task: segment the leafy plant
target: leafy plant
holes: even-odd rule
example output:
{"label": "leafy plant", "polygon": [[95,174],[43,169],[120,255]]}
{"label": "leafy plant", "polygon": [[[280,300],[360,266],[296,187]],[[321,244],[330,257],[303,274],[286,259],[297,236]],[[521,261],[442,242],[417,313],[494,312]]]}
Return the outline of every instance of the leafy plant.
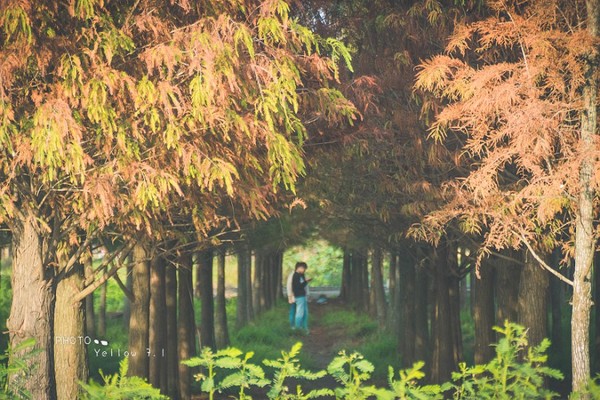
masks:
{"label": "leafy plant", "polygon": [[410,399],[429,400],[443,399],[442,391],[442,387],[436,385],[418,386],[417,382],[425,377],[425,374],[422,370],[424,363],[423,361],[414,363],[412,367],[398,372],[399,380],[394,379],[394,371],[392,367],[389,367],[389,385],[391,389],[391,399],[395,399],[406,400]]}
{"label": "leafy plant", "polygon": [[389,392],[384,389],[379,389],[374,386],[365,386],[365,383],[370,379],[374,369],[373,364],[368,361],[359,353],[353,353],[349,355],[344,351],[341,351],[338,357],[334,358],[327,368],[328,373],[336,379],[342,386],[335,389],[335,395],[337,399],[360,400],[365,400],[373,396],[380,398],[388,398]]}
{"label": "leafy plant", "polygon": [[[183,362],[183,364],[192,367],[201,367],[206,371],[195,375],[197,381],[202,382],[201,389],[204,392],[209,394],[209,399],[213,399],[215,394],[229,388],[239,387],[238,399],[243,400],[252,399],[244,391],[252,386],[263,387],[269,383],[269,380],[265,379],[265,374],[261,367],[248,361],[253,357],[254,353],[250,352],[245,354],[241,351],[234,348],[230,348],[214,352],[210,348],[204,347],[199,356]],[[217,374],[219,369],[234,370],[235,372],[225,377],[221,380],[217,381]]]}
{"label": "leafy plant", "polygon": [[83,400],[166,400],[169,398],[160,394],[160,390],[153,387],[143,379],[139,377],[126,377],[128,368],[128,359],[126,358],[120,362],[120,367],[119,372],[113,375],[106,375],[100,370],[103,381],[102,385],[90,379],[90,383],[79,383],[84,391]]}
{"label": "leafy plant", "polygon": [[526,329],[522,326],[506,321],[503,328],[495,327],[494,329],[503,335],[496,346],[496,357],[487,364],[468,367],[463,362],[459,366],[459,371],[453,374],[453,383],[446,386],[454,392],[454,399],[537,399],[541,398],[550,399],[558,396],[557,394],[544,388],[544,382],[545,378],[563,379],[562,373],[545,365],[547,361],[546,351],[550,345],[550,340],[544,339],[538,346],[528,346]]}
{"label": "leafy plant", "polygon": [[335,393],[329,389],[322,389],[314,390],[304,393],[299,385],[296,386],[296,393],[291,393],[288,386],[286,384],[286,380],[290,378],[309,380],[314,380],[322,378],[326,375],[326,371],[312,372],[301,368],[298,357],[303,344],[298,342],[292,346],[290,352],[281,351],[281,357],[276,360],[267,360],[263,361],[266,366],[275,368],[275,372],[271,388],[267,394],[270,399],[287,400],[302,400],[316,398],[324,396],[330,396]]}
{"label": "leafy plant", "polygon": [[[34,348],[36,341],[32,338],[25,340],[13,347],[6,350],[4,354],[0,356],[0,400],[32,399],[32,395],[19,384],[26,380],[29,372],[34,366],[31,361],[32,357],[42,351]],[[13,379],[13,384],[9,385],[9,379]]]}

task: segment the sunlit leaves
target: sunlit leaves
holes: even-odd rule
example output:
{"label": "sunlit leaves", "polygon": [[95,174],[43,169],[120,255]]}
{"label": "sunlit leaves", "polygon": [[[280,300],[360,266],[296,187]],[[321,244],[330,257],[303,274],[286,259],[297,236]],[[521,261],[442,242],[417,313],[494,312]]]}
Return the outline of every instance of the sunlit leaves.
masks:
{"label": "sunlit leaves", "polygon": [[2,25],[5,38],[5,44],[9,44],[13,41],[18,42],[22,40],[28,43],[33,42],[33,37],[31,25],[31,22],[28,15],[20,5],[16,4],[11,4],[3,9],[0,13],[0,22]]}

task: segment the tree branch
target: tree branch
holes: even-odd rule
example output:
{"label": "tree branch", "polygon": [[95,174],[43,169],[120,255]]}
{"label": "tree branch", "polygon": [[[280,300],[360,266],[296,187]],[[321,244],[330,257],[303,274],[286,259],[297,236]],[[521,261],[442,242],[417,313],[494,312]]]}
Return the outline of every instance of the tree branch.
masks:
{"label": "tree branch", "polygon": [[555,276],[562,281],[573,287],[573,281],[570,280],[551,267],[538,255],[524,235],[513,231],[521,240],[525,245],[534,258],[536,259],[541,267],[549,272]]}

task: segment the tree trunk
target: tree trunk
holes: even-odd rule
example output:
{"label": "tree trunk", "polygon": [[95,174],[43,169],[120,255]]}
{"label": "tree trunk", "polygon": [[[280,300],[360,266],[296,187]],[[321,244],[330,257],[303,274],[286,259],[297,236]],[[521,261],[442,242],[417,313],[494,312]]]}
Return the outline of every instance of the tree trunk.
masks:
{"label": "tree trunk", "polygon": [[275,294],[275,299],[278,303],[283,297],[283,251],[277,251],[275,258],[275,266],[276,276],[275,283],[276,281]]}
{"label": "tree trunk", "polygon": [[415,324],[415,336],[414,359],[429,362],[430,356],[428,352],[430,348],[430,341],[428,317],[429,314],[428,309],[429,300],[428,295],[428,280],[429,282],[427,271],[424,266],[415,266],[415,279],[414,302]]}
{"label": "tree trunk", "polygon": [[[96,334],[95,323],[94,296],[93,292],[85,298],[85,311],[86,331],[86,335],[94,338]],[[84,263],[84,271],[85,279],[91,279],[93,272],[93,260],[91,251],[88,251]]]}
{"label": "tree trunk", "polygon": [[351,270],[350,272],[351,264],[351,255],[349,251],[344,247],[343,256],[343,261],[341,282],[340,299],[345,303],[349,303],[349,297],[351,277]]}
{"label": "tree trunk", "polygon": [[[558,351],[563,348],[562,329],[562,308],[565,303],[565,299],[563,287],[563,283],[558,279],[554,277],[550,277],[549,281],[550,287],[551,313],[552,322],[551,327],[552,348]],[[560,264],[561,254],[559,250],[554,250],[552,257],[552,265],[556,266]]]}
{"label": "tree trunk", "polygon": [[[460,300],[460,279],[453,274],[448,274],[448,285],[450,304],[449,303],[450,313],[450,322],[452,339],[453,365],[456,367],[458,363],[463,361],[463,355],[462,336],[460,316],[461,307]],[[450,245],[448,257],[449,262],[454,264],[454,267],[458,267],[456,247]]]}
{"label": "tree trunk", "polygon": [[498,325],[503,325],[505,321],[515,322],[518,321],[518,296],[522,270],[523,266],[522,261],[525,254],[521,251],[505,250],[500,254],[511,259],[497,257],[494,261],[495,268],[494,279],[494,287],[497,305],[496,320]]}
{"label": "tree trunk", "polygon": [[150,270],[149,253],[145,245],[138,243],[133,250],[133,294],[135,301],[131,304],[131,308],[129,336],[129,351],[130,353],[128,375],[148,378],[149,366],[147,354],[147,350],[149,343],[149,314],[150,292]]}
{"label": "tree trunk", "polygon": [[[192,270],[193,266],[191,253],[185,253],[179,257],[178,268],[178,291],[179,311],[177,327],[178,334],[179,378],[179,385],[180,399],[187,400],[191,398],[191,371],[189,367],[181,364],[181,362],[190,358],[196,353],[195,338],[195,323],[193,303],[193,284],[192,279],[193,275]],[[212,254],[210,254],[210,261],[212,265]],[[203,294],[206,288],[201,287]],[[212,290],[212,280],[210,280],[210,286]],[[206,258],[206,254],[200,253]],[[204,276],[202,277],[205,286]],[[200,259],[204,258],[201,255]]]}
{"label": "tree trunk", "polygon": [[[128,297],[126,295],[124,298],[123,319],[123,323],[126,330],[129,331],[129,326],[131,311],[131,303]],[[125,284],[127,289],[133,294],[133,281],[132,277],[133,275],[132,271],[133,271],[132,267],[133,263],[131,261],[131,257],[128,256],[126,269],[127,273],[126,280]]]}
{"label": "tree trunk", "polygon": [[475,338],[474,349],[474,364],[483,364],[489,362],[494,356],[494,350],[491,345],[495,342],[495,332],[492,330],[495,325],[495,317],[494,294],[493,290],[494,280],[492,265],[483,264],[479,269],[480,278],[474,278],[472,282],[472,309],[474,324],[474,334]]}
{"label": "tree trunk", "polygon": [[[416,316],[415,312],[417,299],[415,295],[417,288],[415,265],[411,258],[405,253],[398,257],[396,272],[397,289],[396,298],[397,308],[399,316],[399,335],[398,335],[403,364],[406,367],[410,367],[416,360],[416,351],[418,346],[424,347],[426,343],[417,344],[423,339],[416,333]],[[425,324],[427,323],[426,319],[427,311],[422,311],[425,318]],[[403,249],[404,252],[409,249]]]}
{"label": "tree trunk", "polygon": [[148,381],[153,387],[160,388],[163,393],[167,392],[166,381],[166,372],[165,368],[166,356],[166,313],[165,282],[165,259],[161,256],[154,256],[151,263],[150,282],[149,329],[149,377]]}
{"label": "tree trunk", "polygon": [[179,382],[178,343],[177,295],[177,270],[174,265],[167,265],[165,273],[165,297],[166,353],[166,364],[165,368],[167,373],[167,387],[166,394],[173,400],[179,399]]}
{"label": "tree trunk", "polygon": [[[36,342],[35,348],[42,350],[30,358],[28,365],[32,366],[31,371],[26,375],[21,374],[10,376],[9,383],[10,390],[17,392],[24,390],[28,392],[33,399],[40,400],[51,399],[55,397],[55,387],[53,369],[53,339],[52,322],[54,296],[52,284],[52,268],[48,268],[44,265],[42,253],[43,241],[42,236],[39,231],[33,214],[24,209],[25,218],[13,221],[12,232],[14,254],[11,280],[13,295],[10,315],[7,322],[10,338],[10,346],[15,347],[25,340],[33,338]],[[22,352],[13,355],[18,359],[30,351],[26,349]]]}
{"label": "tree trunk", "polygon": [[[593,154],[583,154],[579,172],[579,192],[577,206],[575,237],[575,262],[573,282],[572,312],[571,323],[571,352],[573,391],[578,392],[584,390],[590,378],[590,318],[592,303],[592,292],[591,281],[593,266],[593,257],[596,247],[596,240],[594,236],[594,189],[596,160]],[[585,152],[596,148],[597,120],[597,68],[598,56],[596,48],[585,63],[585,76],[586,80],[583,89],[583,110],[581,118],[581,137],[580,148]],[[587,29],[590,35],[595,38],[599,35],[600,25],[600,0],[586,0],[587,16]]]}
{"label": "tree trunk", "polygon": [[54,309],[54,359],[57,400],[68,400],[80,398],[80,381],[87,382],[88,376],[88,369],[86,353],[86,347],[84,341],[85,334],[84,305],[83,301],[74,304],[73,299],[83,288],[84,272],[83,264],[75,264],[68,272],[63,269],[64,263],[61,262],[61,268],[57,276],[56,293],[56,301]]}
{"label": "tree trunk", "polygon": [[107,282],[106,282],[100,286],[100,299],[98,314],[98,335],[103,338],[106,336],[106,317],[107,295]]}
{"label": "tree trunk", "polygon": [[532,256],[528,251],[520,280],[518,304],[518,319],[519,323],[528,329],[528,335],[529,345],[534,346],[539,344],[543,339],[547,337],[547,313],[548,277],[548,273],[542,269]]}
{"label": "tree trunk", "polygon": [[201,307],[200,336],[200,346],[216,349],[214,314],[213,278],[213,250],[206,250],[198,253],[198,277],[200,280],[198,284],[200,288]]}
{"label": "tree trunk", "polygon": [[446,243],[442,242],[440,246],[434,250],[433,266],[434,270],[433,281],[433,293],[434,299],[432,313],[432,349],[431,380],[435,383],[445,382],[450,379],[451,373],[455,369],[454,358],[453,328],[452,326],[449,288],[448,265],[448,256],[449,249]]}
{"label": "tree trunk", "polygon": [[386,302],[383,278],[383,255],[380,248],[376,248],[373,252],[372,261],[372,289],[374,300],[374,308],[375,314],[379,323],[380,327],[384,327],[386,320]]}
{"label": "tree trunk", "polygon": [[252,295],[251,291],[252,287],[251,256],[250,250],[243,248],[239,249],[237,254],[238,266],[238,291],[236,315],[236,327],[239,329],[247,324],[252,318]]}
{"label": "tree trunk", "polygon": [[368,267],[368,259],[365,251],[356,250],[352,252],[351,273],[351,282],[350,286],[351,290],[350,299],[354,310],[366,312],[368,310],[369,302],[369,290]]}
{"label": "tree trunk", "polygon": [[217,261],[217,294],[215,304],[215,335],[217,348],[221,349],[229,346],[230,342],[227,321],[226,307],[225,282],[226,250],[223,248],[218,251]]}

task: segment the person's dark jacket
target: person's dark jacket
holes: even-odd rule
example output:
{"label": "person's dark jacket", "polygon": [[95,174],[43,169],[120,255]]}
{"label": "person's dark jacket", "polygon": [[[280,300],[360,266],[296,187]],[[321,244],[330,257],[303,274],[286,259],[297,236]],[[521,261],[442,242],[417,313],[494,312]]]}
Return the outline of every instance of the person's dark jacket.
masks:
{"label": "person's dark jacket", "polygon": [[305,278],[304,275],[297,272],[294,272],[294,274],[292,278],[292,290],[295,297],[299,297],[306,296],[306,287],[308,283]]}

